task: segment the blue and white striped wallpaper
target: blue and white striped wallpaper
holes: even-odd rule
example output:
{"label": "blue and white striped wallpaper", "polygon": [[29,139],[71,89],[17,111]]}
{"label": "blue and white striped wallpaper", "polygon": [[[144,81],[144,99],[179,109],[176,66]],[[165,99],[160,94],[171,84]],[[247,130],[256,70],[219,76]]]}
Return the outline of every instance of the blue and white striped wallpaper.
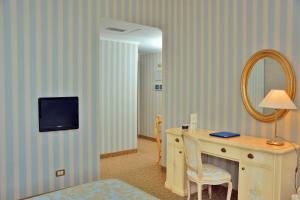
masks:
{"label": "blue and white striped wallpaper", "polygon": [[[23,1],[11,0],[0,0],[0,120],[1,129],[0,138],[0,174],[1,178],[0,199],[12,199],[82,182],[96,177],[97,167],[96,151],[90,143],[95,142],[97,129],[95,119],[97,114],[95,109],[97,94],[97,66],[98,22],[101,16],[160,28],[163,32],[164,95],[163,102],[165,128],[177,126],[187,121],[190,113],[198,113],[198,123],[200,128],[237,131],[243,134],[266,137],[271,135],[272,125],[254,120],[245,110],[240,97],[239,88],[240,75],[247,58],[256,51],[265,48],[275,49],[283,53],[294,67],[296,78],[299,78],[300,62],[300,0],[226,0],[222,1],[218,0],[93,0],[89,1],[79,0],[50,1],[30,0]],[[81,115],[81,130],[74,134],[61,134],[37,135],[36,114],[36,98],[40,95],[67,95],[79,95],[83,102],[81,106],[87,108]],[[280,135],[300,144],[300,111],[291,111],[277,124]],[[68,166],[72,172],[62,179],[54,179],[52,170],[62,165]],[[300,108],[299,83],[297,80],[297,94],[295,100],[296,105]],[[236,167],[229,163],[220,163],[235,173]],[[165,163],[166,137],[162,136],[164,147],[162,164]],[[77,78],[73,79],[71,74],[75,74]]]}
{"label": "blue and white striped wallpaper", "polygon": [[100,94],[100,150],[101,154],[115,152],[137,148],[137,91],[138,61],[138,44],[115,41],[104,39],[100,39],[100,82],[99,84]]}
{"label": "blue and white striped wallpaper", "polygon": [[[163,102],[164,116],[164,128],[177,127],[184,123],[188,122],[190,113],[198,113],[198,124],[199,128],[234,131],[244,134],[262,137],[271,136],[273,124],[256,121],[246,111],[241,100],[239,84],[243,67],[249,57],[255,52],[261,49],[271,48],[282,52],[288,59],[294,67],[296,78],[299,78],[300,62],[300,0],[280,0],[192,0],[188,1],[180,0],[126,0],[122,1],[114,0],[101,0],[100,15],[104,17],[127,21],[160,28],[163,33],[163,44],[164,88]],[[282,136],[300,144],[300,111],[291,111],[278,124],[278,132]],[[237,166],[231,163],[214,160],[215,164],[220,164],[236,174]],[[300,81],[297,81],[297,94],[295,100],[296,105],[300,108],[300,98],[299,93]],[[163,135],[163,157],[162,164],[165,165],[166,137]]]}
{"label": "blue and white striped wallpaper", "polygon": [[158,65],[158,64],[162,65],[162,53],[161,52],[157,53],[152,53],[144,54],[139,56],[139,134],[142,135],[155,138],[154,128],[155,122],[155,117],[162,114],[162,91],[154,91],[154,87]]}
{"label": "blue and white striped wallpaper", "polygon": [[[9,200],[22,198],[98,179],[98,175],[97,132],[97,119],[98,99],[97,36],[96,1],[52,1],[28,0],[24,1],[12,0],[0,0],[0,113],[0,174],[1,178],[0,185],[0,200]],[[51,97],[54,96],[79,96],[80,129],[47,133],[38,133],[38,120],[37,105],[38,97]],[[59,178],[55,178],[55,170],[63,168],[66,170],[66,176]]]}

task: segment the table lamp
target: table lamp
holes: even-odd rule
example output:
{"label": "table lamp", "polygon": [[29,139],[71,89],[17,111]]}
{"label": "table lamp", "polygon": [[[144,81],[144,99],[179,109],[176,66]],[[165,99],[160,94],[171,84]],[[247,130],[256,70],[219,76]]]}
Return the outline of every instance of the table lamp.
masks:
{"label": "table lamp", "polygon": [[[259,106],[259,107],[270,108],[277,110],[284,109],[289,109],[289,110],[293,109],[297,109],[297,108],[286,92],[285,90],[271,90],[260,103]],[[284,144],[282,141],[277,138],[277,122],[278,118],[277,113],[276,114],[274,131],[272,135],[272,139],[268,140],[267,139],[267,144],[273,145],[277,145],[279,146]]]}

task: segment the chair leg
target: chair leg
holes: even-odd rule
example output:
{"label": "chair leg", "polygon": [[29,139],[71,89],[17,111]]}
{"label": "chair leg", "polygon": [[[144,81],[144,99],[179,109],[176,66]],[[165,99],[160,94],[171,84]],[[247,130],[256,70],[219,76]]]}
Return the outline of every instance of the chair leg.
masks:
{"label": "chair leg", "polygon": [[226,200],[230,200],[232,191],[232,182],[228,182],[228,187],[227,196]]}
{"label": "chair leg", "polygon": [[202,184],[197,183],[198,196],[198,200],[202,200]]}
{"label": "chair leg", "polygon": [[190,182],[191,181],[187,180],[187,196],[188,194],[187,200],[190,200],[190,192],[191,194],[190,187]]}
{"label": "chair leg", "polygon": [[212,197],[212,185],[208,185],[208,191],[209,199],[213,198]]}

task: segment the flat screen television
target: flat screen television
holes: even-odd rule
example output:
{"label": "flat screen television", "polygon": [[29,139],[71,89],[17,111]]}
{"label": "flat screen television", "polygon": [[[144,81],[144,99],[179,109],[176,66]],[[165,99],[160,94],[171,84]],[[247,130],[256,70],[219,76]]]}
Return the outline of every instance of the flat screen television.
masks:
{"label": "flat screen television", "polygon": [[38,101],[39,124],[39,131],[42,132],[57,131],[61,130],[78,129],[79,127],[79,118],[78,113],[79,115],[78,97],[49,97],[45,98],[39,98]]}

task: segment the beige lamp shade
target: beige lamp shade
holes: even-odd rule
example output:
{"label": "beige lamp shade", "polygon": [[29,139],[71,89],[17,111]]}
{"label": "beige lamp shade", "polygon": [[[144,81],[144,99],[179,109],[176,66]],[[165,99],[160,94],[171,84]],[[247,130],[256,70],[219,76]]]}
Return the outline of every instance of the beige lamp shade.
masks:
{"label": "beige lamp shade", "polygon": [[259,107],[271,108],[276,109],[297,109],[297,108],[286,92],[285,90],[271,90],[265,97],[261,102],[259,105]]}

